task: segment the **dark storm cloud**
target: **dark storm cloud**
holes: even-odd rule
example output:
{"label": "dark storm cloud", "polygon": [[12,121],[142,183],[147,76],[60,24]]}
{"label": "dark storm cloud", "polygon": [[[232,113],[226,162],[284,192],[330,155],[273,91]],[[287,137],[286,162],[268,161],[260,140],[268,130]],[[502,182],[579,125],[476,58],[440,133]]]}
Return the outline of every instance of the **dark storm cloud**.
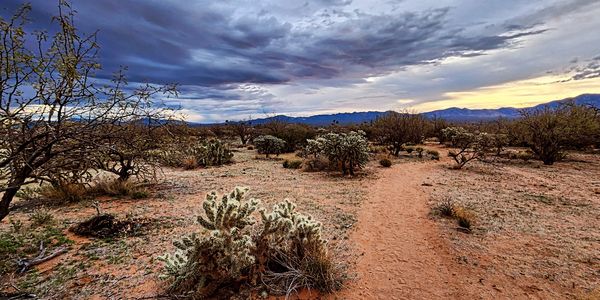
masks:
{"label": "dark storm cloud", "polygon": [[[283,83],[302,78],[327,78],[381,74],[407,66],[438,61],[450,56],[473,56],[485,51],[511,46],[516,40],[527,35],[538,34],[544,31],[526,31],[510,35],[499,33],[495,35],[465,36],[460,30],[448,28],[446,16],[449,9],[438,9],[417,13],[404,13],[393,15],[372,15],[358,12],[352,17],[311,28],[295,28],[289,23],[274,16],[253,14],[234,16],[231,10],[207,5],[199,9],[185,2],[163,1],[77,1],[73,6],[78,12],[78,24],[86,33],[98,29],[104,73],[99,76],[106,77],[120,66],[128,66],[130,80],[158,83],[176,82],[190,85],[213,86],[235,83]],[[43,29],[55,9],[54,1],[34,2],[33,22]],[[310,5],[339,6],[349,5],[352,1],[322,0]],[[18,3],[10,0],[12,7]]]}

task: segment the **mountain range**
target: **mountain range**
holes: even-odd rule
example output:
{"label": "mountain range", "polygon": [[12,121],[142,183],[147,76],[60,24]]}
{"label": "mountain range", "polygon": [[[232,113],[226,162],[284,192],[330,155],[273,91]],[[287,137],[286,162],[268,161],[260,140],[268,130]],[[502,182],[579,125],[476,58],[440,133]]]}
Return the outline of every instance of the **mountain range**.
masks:
{"label": "mountain range", "polygon": [[[292,117],[283,115],[251,120],[254,125],[264,124],[273,120],[278,120],[290,123],[296,123],[317,126],[322,126],[334,123],[342,125],[358,124],[373,121],[387,112],[378,111],[369,111],[365,112],[359,112],[328,114],[317,115],[306,117]],[[450,121],[475,122],[495,120],[499,118],[512,119],[520,118],[520,110],[528,108],[518,108],[508,107],[493,109],[473,109],[452,107],[445,109],[421,113],[428,118],[441,118]],[[529,108],[541,108],[547,106],[553,108],[568,101],[573,101],[577,104],[582,105],[591,105],[600,108],[600,94],[583,94],[576,97],[553,101],[537,105]]]}

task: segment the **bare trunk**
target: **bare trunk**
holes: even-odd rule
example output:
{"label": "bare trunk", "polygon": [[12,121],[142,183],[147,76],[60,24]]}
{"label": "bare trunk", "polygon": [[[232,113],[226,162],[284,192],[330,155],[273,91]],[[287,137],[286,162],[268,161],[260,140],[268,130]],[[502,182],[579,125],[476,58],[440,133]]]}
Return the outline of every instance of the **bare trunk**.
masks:
{"label": "bare trunk", "polygon": [[25,178],[17,178],[9,184],[10,188],[5,191],[0,201],[0,222],[9,214],[9,208],[10,204],[21,187],[25,180]]}

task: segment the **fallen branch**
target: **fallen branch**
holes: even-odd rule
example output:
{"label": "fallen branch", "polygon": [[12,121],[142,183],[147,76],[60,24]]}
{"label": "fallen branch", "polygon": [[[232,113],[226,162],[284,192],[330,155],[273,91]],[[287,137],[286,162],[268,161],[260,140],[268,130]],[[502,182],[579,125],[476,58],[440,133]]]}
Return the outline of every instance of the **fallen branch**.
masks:
{"label": "fallen branch", "polygon": [[46,249],[43,244],[43,242],[40,242],[40,251],[38,255],[34,258],[30,260],[22,259],[18,260],[17,265],[18,269],[17,273],[21,274],[23,273],[32,267],[50,260],[68,251],[67,247],[62,246],[56,249],[50,254],[47,256],[45,256]]}

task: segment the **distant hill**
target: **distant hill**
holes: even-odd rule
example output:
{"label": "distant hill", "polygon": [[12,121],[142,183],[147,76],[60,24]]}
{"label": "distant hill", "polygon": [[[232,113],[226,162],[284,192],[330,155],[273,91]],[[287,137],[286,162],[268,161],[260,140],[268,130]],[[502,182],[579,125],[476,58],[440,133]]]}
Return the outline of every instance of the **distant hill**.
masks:
{"label": "distant hill", "polygon": [[[370,111],[366,112],[358,112],[316,115],[307,117],[291,117],[283,115],[279,115],[267,118],[256,119],[251,122],[256,125],[266,123],[272,120],[279,120],[291,123],[296,123],[317,126],[329,125],[335,123],[342,125],[358,124],[375,120],[387,112]],[[472,109],[452,107],[450,108],[422,113],[428,118],[441,118],[450,121],[465,121],[470,122],[494,120],[499,118],[514,119],[520,116],[519,111],[520,109],[509,107],[494,109]],[[572,100],[577,104],[585,104],[594,106],[600,108],[600,94],[585,94],[572,98],[552,101],[535,106],[530,108],[538,108],[546,106],[556,107],[561,103]]]}
{"label": "distant hill", "polygon": [[[424,115],[430,118],[436,117],[448,120],[449,121],[482,121],[498,119],[499,118],[514,119],[520,116],[520,109],[509,107],[494,109],[470,109],[453,107],[451,108],[424,113]],[[570,98],[548,102],[529,108],[541,108],[547,106],[554,108],[562,103],[573,100],[576,104],[583,105],[591,105],[600,108],[600,94],[584,94],[574,98]]]}

